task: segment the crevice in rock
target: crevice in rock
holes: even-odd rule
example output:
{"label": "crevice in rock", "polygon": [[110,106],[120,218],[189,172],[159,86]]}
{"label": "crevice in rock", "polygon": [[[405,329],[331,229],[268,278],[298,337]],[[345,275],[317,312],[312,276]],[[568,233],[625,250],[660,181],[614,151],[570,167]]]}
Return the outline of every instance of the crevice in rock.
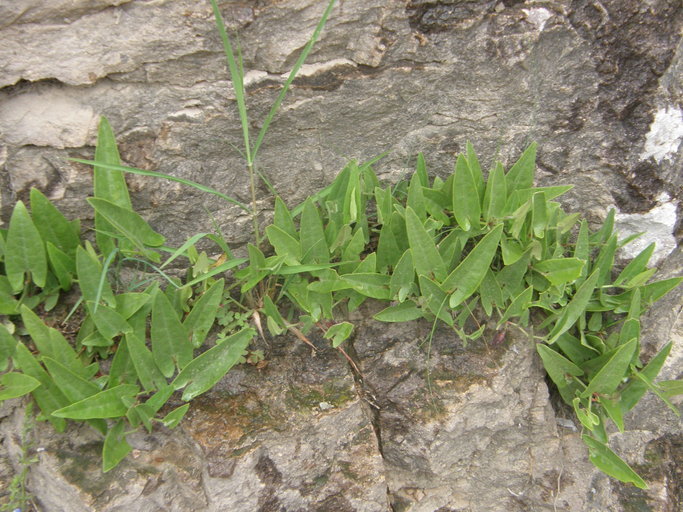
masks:
{"label": "crevice in rock", "polygon": [[[356,391],[363,405],[363,410],[370,421],[377,443],[378,451],[383,460],[385,479],[388,470],[385,457],[382,434],[381,419],[381,410],[380,399],[378,399],[376,390],[365,381],[362,374],[362,367],[360,359],[356,351],[352,340],[346,347],[346,352],[352,360],[354,364],[348,364],[353,374]],[[391,490],[387,482],[386,490],[388,511],[395,512],[393,504],[394,500]]]}

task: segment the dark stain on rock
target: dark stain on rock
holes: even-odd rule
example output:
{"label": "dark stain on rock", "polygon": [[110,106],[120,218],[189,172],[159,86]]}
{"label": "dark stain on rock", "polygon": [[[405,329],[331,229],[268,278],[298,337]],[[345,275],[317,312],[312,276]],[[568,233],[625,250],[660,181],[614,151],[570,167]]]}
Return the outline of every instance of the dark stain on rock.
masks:
{"label": "dark stain on rock", "polygon": [[424,34],[444,32],[462,25],[483,16],[494,9],[497,1],[465,1],[453,3],[440,1],[428,2],[419,2],[409,1],[406,7],[409,23],[412,29]]}
{"label": "dark stain on rock", "polygon": [[322,501],[314,505],[310,512],[355,512],[356,509],[351,505],[345,497],[339,494],[335,494],[326,498]]}
{"label": "dark stain on rock", "polygon": [[[662,512],[676,512],[683,509],[683,435],[666,435],[649,443],[646,447],[644,457],[647,463],[640,465],[634,466],[634,470],[639,473],[644,480],[650,484],[650,489],[639,489],[632,485],[615,482],[616,487],[620,502],[625,512],[657,511]],[[655,483],[659,485],[651,485]]]}
{"label": "dark stain on rock", "polygon": [[615,199],[619,208],[624,211],[646,211],[654,207],[654,199],[661,191],[664,185],[657,177],[654,168],[633,168],[628,161],[634,149],[642,146],[643,134],[647,133],[653,118],[654,105],[652,99],[656,95],[660,78],[671,64],[679,39],[679,28],[683,20],[683,11],[678,0],[659,0],[647,6],[639,0],[607,0],[600,2],[586,2],[582,0],[573,0],[569,10],[569,21],[578,34],[590,44],[595,68],[600,76],[597,111],[604,121],[606,131],[611,126],[623,135],[606,150],[606,158],[613,170],[620,174],[631,190]]}
{"label": "dark stain on rock", "polygon": [[277,485],[282,482],[282,475],[273,462],[267,455],[261,455],[255,467],[256,474],[263,484],[270,486]]}

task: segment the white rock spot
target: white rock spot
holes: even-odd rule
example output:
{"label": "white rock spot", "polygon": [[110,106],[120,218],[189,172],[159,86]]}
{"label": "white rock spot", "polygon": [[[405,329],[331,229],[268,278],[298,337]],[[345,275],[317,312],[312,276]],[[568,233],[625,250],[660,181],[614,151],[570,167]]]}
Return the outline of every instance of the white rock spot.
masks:
{"label": "white rock spot", "polygon": [[552,16],[551,12],[544,8],[534,8],[532,9],[524,9],[528,22],[534,25],[539,32],[543,31],[545,25],[548,19]]}
{"label": "white rock spot", "polygon": [[658,197],[659,204],[649,212],[642,214],[627,214],[617,213],[615,217],[615,227],[621,239],[633,234],[643,232],[644,234],[620,250],[620,255],[625,258],[633,258],[652,242],[656,243],[655,251],[650,262],[650,266],[657,264],[672,252],[676,247],[676,241],[673,232],[677,219],[676,215],[677,203],[671,200],[668,194],[664,193]]}
{"label": "white rock spot", "polygon": [[659,164],[664,159],[670,160],[677,152],[683,136],[683,110],[672,107],[667,107],[658,109],[646,138],[643,152],[641,155],[641,161],[653,156]]}
{"label": "white rock spot", "polygon": [[23,145],[48,146],[59,148],[74,147],[80,147],[86,145],[91,137],[96,133],[97,117],[91,107],[82,103],[60,91],[52,91],[48,93],[30,93],[14,97],[0,104],[0,131],[4,136],[6,142],[10,144]]}

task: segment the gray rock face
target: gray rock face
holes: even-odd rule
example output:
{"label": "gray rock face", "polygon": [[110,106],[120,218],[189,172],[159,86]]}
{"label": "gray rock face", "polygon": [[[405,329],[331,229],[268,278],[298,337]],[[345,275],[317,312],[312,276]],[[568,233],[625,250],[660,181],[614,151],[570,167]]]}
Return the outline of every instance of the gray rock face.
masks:
{"label": "gray rock face", "polygon": [[[90,431],[73,427],[61,437],[42,424],[35,432],[40,461],[31,468],[29,483],[41,510],[437,511],[532,510],[615,511],[640,504],[650,510],[676,510],[682,502],[680,470],[683,428],[656,398],[646,398],[626,420],[631,432],[613,436],[613,443],[651,482],[648,492],[617,484],[593,469],[567,413],[553,403],[531,344],[514,331],[503,347],[468,346],[442,332],[433,338],[428,359],[424,325],[412,324],[395,329],[362,320],[354,345],[363,380],[357,381],[337,353],[320,351],[314,356],[295,340],[274,340],[266,349],[267,368],[237,367],[217,389],[197,400],[179,429],[135,437],[135,453],[107,476],[98,472],[100,439]],[[597,222],[614,206],[622,235],[648,230],[642,242],[657,241],[661,278],[680,274],[683,115],[683,11],[678,0],[451,1],[345,0],[336,6],[322,36],[272,125],[256,164],[291,206],[328,183],[350,157],[364,161],[387,150],[375,169],[388,181],[411,175],[416,152],[424,151],[430,174],[449,174],[456,154],[471,139],[486,167],[497,157],[509,165],[532,139],[539,143],[539,185],[575,184],[563,205]],[[126,164],[200,181],[247,203],[249,195],[244,164],[234,147],[241,147],[241,129],[209,3],[192,0],[0,0],[0,213],[5,222],[16,199],[27,199],[30,186],[38,186],[71,217],[90,218],[91,170],[65,158],[92,157],[98,116],[107,115],[119,138],[121,154]],[[220,1],[228,28],[238,32],[244,59],[252,132],[256,132],[324,8],[324,2],[304,0],[246,2]],[[128,178],[135,208],[176,246],[195,233],[210,230],[212,216],[236,248],[248,241],[250,220],[232,206],[177,184],[137,176]],[[644,320],[643,346],[652,354],[668,340],[678,341],[663,374],[668,379],[680,378],[683,292],[675,291]],[[17,467],[22,408],[5,406],[1,423],[0,481],[7,482]],[[265,223],[273,203],[264,187],[257,192]]]}

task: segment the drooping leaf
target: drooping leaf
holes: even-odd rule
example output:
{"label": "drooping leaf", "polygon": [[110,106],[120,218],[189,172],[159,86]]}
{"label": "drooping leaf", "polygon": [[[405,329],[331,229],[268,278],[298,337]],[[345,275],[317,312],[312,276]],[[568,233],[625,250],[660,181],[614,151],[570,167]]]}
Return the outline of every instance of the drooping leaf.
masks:
{"label": "drooping leaf", "polygon": [[47,277],[47,260],[43,241],[26,208],[22,201],[17,201],[11,216],[5,244],[5,272],[14,294],[21,292],[24,287],[24,279],[26,274],[30,274],[33,282],[41,288],[45,286]]}
{"label": "drooping leaf", "polygon": [[147,247],[157,247],[162,245],[166,239],[163,236],[153,230],[149,224],[138,214],[134,211],[118,205],[108,200],[96,197],[87,199],[88,203],[95,209],[96,213],[106,220],[114,231],[119,233],[125,237],[139,251],[147,256],[156,255],[153,261],[159,261],[158,254],[148,250]]}
{"label": "drooping leaf", "polygon": [[180,422],[189,409],[190,404],[185,404],[174,409],[161,419],[161,421],[166,427],[171,429],[176,427]]}
{"label": "drooping leaf", "polygon": [[246,328],[227,338],[219,344],[196,357],[181,371],[172,384],[175,390],[185,387],[182,397],[183,401],[188,401],[211,388],[238,362],[249,343],[257,333],[254,329]]}
{"label": "drooping leaf", "polygon": [[543,362],[544,368],[557,387],[561,395],[566,402],[571,404],[574,397],[574,393],[577,388],[575,382],[572,378],[574,376],[580,376],[584,374],[583,370],[554,350],[546,345],[537,343],[536,348]]}
{"label": "drooping leaf", "polygon": [[103,464],[102,469],[104,473],[108,472],[115,467],[132,451],[132,447],[127,442],[125,434],[125,424],[123,420],[119,420],[108,432],[105,438],[103,449]]}
{"label": "drooping leaf", "polygon": [[627,483],[631,483],[637,487],[643,489],[648,489],[647,485],[638,474],[633,471],[628,464],[603,443],[587,435],[582,435],[583,442],[588,446],[590,453],[590,460],[596,467],[608,475],[620,481]]}

